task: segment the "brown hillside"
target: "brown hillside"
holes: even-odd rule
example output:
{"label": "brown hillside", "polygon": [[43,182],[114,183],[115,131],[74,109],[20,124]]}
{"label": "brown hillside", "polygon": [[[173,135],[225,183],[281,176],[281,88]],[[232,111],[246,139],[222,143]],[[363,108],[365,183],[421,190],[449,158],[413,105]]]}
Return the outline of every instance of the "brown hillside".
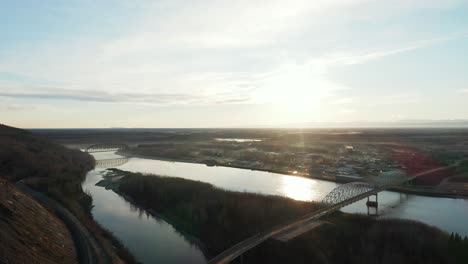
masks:
{"label": "brown hillside", "polygon": [[[0,178],[3,177],[2,182],[8,181],[10,187],[22,179],[23,184],[56,201],[70,211],[90,234],[89,241],[91,249],[91,255],[95,255],[97,263],[106,263],[110,259],[115,263],[122,263],[121,255],[130,263],[135,263],[134,259],[112,235],[105,231],[94,221],[90,212],[92,204],[92,198],[83,191],[81,184],[86,177],[86,173],[94,167],[94,158],[89,154],[67,148],[40,136],[27,131],[0,124]],[[64,240],[60,240],[61,235],[65,236],[65,232],[58,232],[49,237],[47,234],[53,231],[58,219],[48,213],[55,221],[51,222],[39,217],[41,210],[37,209],[38,203],[31,198],[24,199],[22,204],[17,205],[16,200],[10,197],[5,200],[6,204],[15,208],[30,208],[26,210],[13,211],[4,205],[0,209],[0,258],[4,252],[15,256],[14,261],[5,263],[73,263],[67,260],[66,256],[71,256]],[[50,256],[51,262],[40,257]],[[59,222],[61,226],[60,230],[64,228],[63,222]],[[19,190],[15,189],[15,193],[21,194]],[[43,254],[34,254],[40,250]],[[71,239],[67,233],[67,240]],[[39,247],[43,241],[43,248]],[[4,195],[0,189],[0,195]]]}
{"label": "brown hillside", "polygon": [[72,239],[68,230],[62,222],[46,209],[29,196],[21,192],[5,180],[0,178],[0,246],[0,263],[42,263],[46,264],[51,263],[77,263],[77,258]]}
{"label": "brown hillside", "polygon": [[22,179],[30,186],[47,194],[64,204],[75,214],[80,214],[81,208],[90,206],[91,201],[89,197],[84,194],[82,190],[81,183],[85,176],[87,171],[94,167],[94,160],[91,156],[76,150],[72,150],[24,130],[6,126],[0,124],[0,174],[12,183]]}
{"label": "brown hillside", "polygon": [[[20,179],[33,177],[50,178],[50,182],[61,182],[65,180],[84,178],[86,171],[93,169],[94,161],[92,157],[77,150],[72,150],[24,130],[10,127],[0,124],[0,172],[11,181],[15,181]],[[72,188],[77,186],[68,186]]]}

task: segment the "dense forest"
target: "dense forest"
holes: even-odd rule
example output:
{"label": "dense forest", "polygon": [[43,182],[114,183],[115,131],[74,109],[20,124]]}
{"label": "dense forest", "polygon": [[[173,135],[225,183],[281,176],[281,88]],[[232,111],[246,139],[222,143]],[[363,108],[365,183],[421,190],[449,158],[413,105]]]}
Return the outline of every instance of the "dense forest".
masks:
{"label": "dense forest", "polygon": [[329,225],[325,225],[285,243],[274,240],[270,240],[244,255],[244,263],[330,263],[366,264],[381,263],[410,263],[414,264],[447,263],[461,264],[468,263],[468,238],[463,239],[458,235],[449,235],[437,229],[415,221],[391,219],[377,219],[359,215],[348,215],[344,214],[333,219]]}
{"label": "dense forest", "polygon": [[[437,229],[415,221],[384,219],[376,219],[365,216],[337,213],[325,219],[329,222],[286,243],[271,239],[257,248],[246,253],[243,259],[244,263],[426,263],[468,263],[468,239],[455,235],[451,236]],[[178,178],[154,176],[147,176],[112,169],[112,175],[125,175],[115,187],[120,192],[128,196],[138,205],[153,209],[181,229],[199,238],[204,245],[209,256],[216,254],[245,238],[284,222],[315,210],[318,205],[314,203],[297,201],[285,198],[227,191],[216,188],[209,184]]]}
{"label": "dense forest", "polygon": [[24,130],[14,128],[0,125],[0,175],[8,180],[12,182],[23,180],[30,186],[47,194],[55,198],[64,204],[76,214],[79,214],[81,207],[91,207],[91,200],[89,196],[85,195],[81,188],[81,182],[83,181],[87,171],[91,170],[94,166],[94,159],[89,155],[78,150],[72,150]]}

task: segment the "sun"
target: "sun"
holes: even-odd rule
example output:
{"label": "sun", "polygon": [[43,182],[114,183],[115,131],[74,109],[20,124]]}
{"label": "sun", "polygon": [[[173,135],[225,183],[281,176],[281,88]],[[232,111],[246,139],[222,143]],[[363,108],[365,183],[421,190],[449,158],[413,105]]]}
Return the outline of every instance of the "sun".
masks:
{"label": "sun", "polygon": [[285,111],[290,113],[293,114],[297,114],[307,112],[316,106],[317,106],[317,102],[314,99],[307,96],[301,96],[297,95],[299,96],[290,96],[288,99],[277,102],[276,103],[279,107],[283,107]]}
{"label": "sun", "polygon": [[261,87],[254,96],[257,101],[273,104],[280,111],[293,115],[307,114],[313,111],[317,111],[323,103],[324,99],[329,95],[328,83],[324,80],[322,76],[313,73],[309,66],[303,66],[292,65],[283,67],[280,71],[274,73],[263,80]]}

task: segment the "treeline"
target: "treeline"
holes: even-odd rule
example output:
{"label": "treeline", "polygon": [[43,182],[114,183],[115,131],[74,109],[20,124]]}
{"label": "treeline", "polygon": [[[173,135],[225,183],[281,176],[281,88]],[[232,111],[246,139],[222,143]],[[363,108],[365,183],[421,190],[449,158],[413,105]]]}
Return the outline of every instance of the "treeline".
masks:
{"label": "treeline", "polygon": [[453,260],[460,264],[464,263],[468,263],[468,236],[463,238],[458,234],[451,233],[448,244],[449,248],[449,254]]}
{"label": "treeline", "polygon": [[180,229],[200,239],[206,248],[206,253],[211,256],[221,252],[230,246],[250,236],[279,224],[316,210],[318,205],[314,203],[297,201],[276,196],[269,196],[247,193],[225,191],[214,187],[210,184],[171,177],[147,176],[133,173],[121,180],[119,191],[131,197],[136,203],[153,209],[176,225]]}
{"label": "treeline", "polygon": [[81,184],[85,177],[87,172],[94,167],[94,159],[89,155],[78,150],[69,149],[63,146],[42,138],[27,131],[6,126],[0,124],[0,175],[12,182],[23,180],[30,186],[36,189],[46,193],[60,201],[76,213],[81,211],[79,207],[91,207],[91,198],[83,193]]}
{"label": "treeline", "polygon": [[342,215],[332,220],[332,224],[322,226],[313,231],[304,234],[286,243],[273,240],[269,240],[255,249],[246,253],[243,259],[244,263],[329,263],[342,264],[406,263],[419,264],[457,264],[468,263],[468,245],[460,238],[454,239],[455,235],[451,236],[437,229],[415,221],[391,219],[377,219],[359,215]]}

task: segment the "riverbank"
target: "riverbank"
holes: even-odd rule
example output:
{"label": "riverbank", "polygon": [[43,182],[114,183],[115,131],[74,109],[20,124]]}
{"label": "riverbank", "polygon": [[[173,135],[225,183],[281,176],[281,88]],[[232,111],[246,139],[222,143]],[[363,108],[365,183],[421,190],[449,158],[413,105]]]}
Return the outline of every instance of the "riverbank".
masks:
{"label": "riverbank", "polygon": [[[463,193],[461,192],[456,192],[448,190],[441,190],[436,187],[429,189],[426,187],[420,187],[416,186],[412,187],[408,186],[402,186],[396,187],[389,188],[389,191],[399,192],[400,193],[411,194],[430,197],[435,197],[459,199],[468,199],[468,192]],[[255,171],[260,171],[272,173],[306,178],[344,184],[357,181],[355,178],[335,177],[325,177],[296,174],[285,171],[273,170],[250,167],[242,166],[237,166],[229,164],[216,163],[215,167],[216,166],[232,168],[243,169]],[[196,164],[203,164],[209,166],[208,164],[202,161],[196,160],[183,159],[162,157],[142,155],[138,154],[133,154],[129,152],[125,151],[119,151],[115,153],[129,158],[134,157],[148,159],[153,160],[157,160],[173,162],[180,162]]]}
{"label": "riverbank", "polygon": [[233,168],[250,170],[255,171],[259,171],[285,175],[306,178],[311,179],[322,180],[337,183],[348,183],[356,180],[354,179],[350,179],[348,180],[343,177],[338,179],[334,177],[326,177],[312,176],[299,173],[292,173],[288,171],[275,170],[269,169],[257,168],[245,166],[241,166],[229,164],[219,163],[214,164],[212,163],[196,160],[185,159],[179,158],[170,158],[164,157],[143,155],[130,153],[125,151],[120,150],[116,152],[116,154],[124,156],[127,158],[131,158],[133,157],[153,160],[157,160],[173,162],[180,162],[196,164],[202,164],[208,166],[215,166]]}
{"label": "riverbank", "polygon": [[[212,256],[243,239],[259,232],[269,225],[273,225],[272,219],[284,222],[285,218],[278,220],[275,216],[285,217],[293,214],[282,210],[291,210],[291,205],[313,205],[313,203],[301,202],[274,196],[255,195],[221,190],[208,184],[179,178],[154,176],[148,177],[141,174],[111,169],[108,177],[100,185],[110,187],[130,197],[133,204],[154,210],[158,215],[164,215],[179,230],[183,230],[199,238],[207,246],[208,256]],[[463,263],[450,259],[457,254],[462,257],[456,259],[465,261],[468,243],[456,242],[446,234],[437,229],[418,222],[403,220],[380,220],[367,217],[338,213],[326,219],[333,224],[319,227],[300,236],[287,243],[271,240],[244,254],[244,263],[301,263],[305,262],[326,263],[362,263],[363,259],[374,260],[368,263]],[[307,207],[295,212],[296,217],[315,209]],[[287,207],[274,211],[279,202],[288,202]],[[375,250],[371,250],[367,245],[372,245]],[[268,223],[267,225],[257,226],[262,223]]]}
{"label": "riverbank", "polygon": [[426,189],[420,188],[414,187],[416,188],[398,187],[388,188],[389,192],[390,191],[402,193],[407,194],[412,194],[420,196],[433,197],[445,198],[460,199],[468,199],[468,193],[464,194],[456,193],[448,191],[443,191],[436,189]]}

